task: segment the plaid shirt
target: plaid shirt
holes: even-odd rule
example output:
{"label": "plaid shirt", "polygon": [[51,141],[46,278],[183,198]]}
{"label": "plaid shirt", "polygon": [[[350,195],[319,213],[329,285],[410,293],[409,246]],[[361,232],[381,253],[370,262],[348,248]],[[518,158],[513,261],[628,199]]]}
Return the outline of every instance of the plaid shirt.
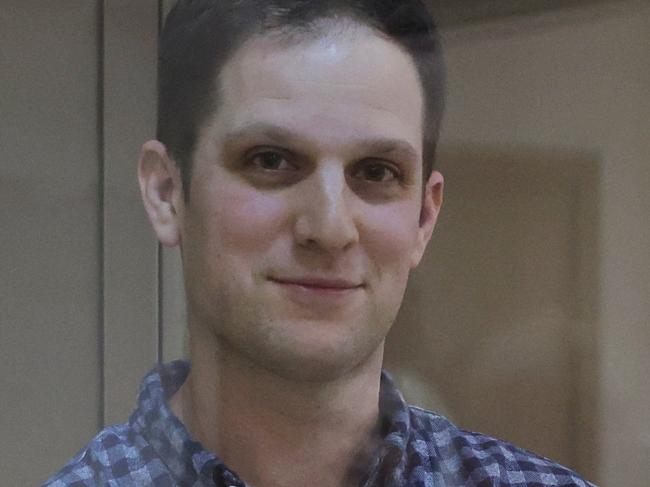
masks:
{"label": "plaid shirt", "polygon": [[[388,487],[489,486],[593,486],[575,473],[548,460],[497,439],[459,429],[445,418],[431,412],[407,405],[385,372],[381,379],[380,410],[385,425],[383,443],[367,471],[363,485]],[[245,483],[216,456],[191,439],[186,429],[170,409],[168,400],[180,387],[190,371],[189,362],[178,361],[165,365],[158,365],[143,380],[136,410],[127,423],[109,427],[102,431],[57,474],[45,483],[43,487],[126,486],[142,486],[245,487]]]}

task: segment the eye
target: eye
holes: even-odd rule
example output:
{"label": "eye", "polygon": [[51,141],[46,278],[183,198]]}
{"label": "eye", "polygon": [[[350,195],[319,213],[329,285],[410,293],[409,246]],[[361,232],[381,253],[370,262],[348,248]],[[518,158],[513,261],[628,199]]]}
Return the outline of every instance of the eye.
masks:
{"label": "eye", "polygon": [[355,172],[354,177],[366,180],[372,182],[379,182],[381,183],[388,182],[400,179],[400,173],[398,169],[389,164],[375,161],[364,164]]}
{"label": "eye", "polygon": [[282,153],[275,151],[264,151],[253,154],[249,160],[252,166],[268,171],[288,171],[295,170],[296,166],[288,161],[286,157]]}

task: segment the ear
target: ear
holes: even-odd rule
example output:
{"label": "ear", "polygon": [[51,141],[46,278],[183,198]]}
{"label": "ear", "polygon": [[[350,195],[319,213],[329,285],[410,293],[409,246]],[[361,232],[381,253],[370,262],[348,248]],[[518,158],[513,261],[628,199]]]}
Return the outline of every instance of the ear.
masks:
{"label": "ear", "polygon": [[183,202],[180,172],[175,163],[168,155],[165,147],[160,141],[152,140],[145,143],[142,148],[138,165],[138,178],[144,206],[159,241],[165,246],[175,246],[179,244],[181,232],[180,210]]}
{"label": "ear", "polygon": [[425,186],[421,209],[417,240],[411,256],[411,268],[415,268],[420,263],[433,232],[443,201],[444,179],[441,173],[433,170]]}

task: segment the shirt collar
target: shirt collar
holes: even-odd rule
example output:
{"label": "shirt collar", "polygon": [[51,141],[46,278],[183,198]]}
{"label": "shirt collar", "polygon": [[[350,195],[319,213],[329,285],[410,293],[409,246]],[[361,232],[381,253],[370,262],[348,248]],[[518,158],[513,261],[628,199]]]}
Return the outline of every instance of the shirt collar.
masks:
{"label": "shirt collar", "polygon": [[[130,424],[134,431],[144,437],[156,454],[167,466],[173,475],[183,485],[192,485],[199,479],[212,480],[215,470],[228,477],[228,483],[238,485],[236,479],[215,454],[208,451],[198,442],[193,440],[184,426],[171,410],[169,400],[179,389],[186,379],[190,370],[190,362],[180,360],[165,364],[159,364],[146,375],[141,384],[137,407],[130,419]],[[407,404],[388,373],[382,371],[379,402],[380,424],[382,439],[381,446],[370,465],[364,485],[374,485],[378,479],[388,480],[393,472],[399,471],[406,461],[406,451],[411,428],[409,408]]]}
{"label": "shirt collar", "polygon": [[170,409],[169,401],[185,381],[190,371],[190,363],[180,360],[165,364],[159,364],[145,376],[141,384],[137,407],[129,420],[132,428],[146,439],[151,447],[181,485],[193,485],[200,477],[211,478],[215,467],[220,462],[216,455],[208,451],[198,442],[193,440],[185,427]]}
{"label": "shirt collar", "polygon": [[364,486],[379,485],[392,485],[391,478],[398,482],[398,472],[402,471],[407,460],[406,455],[408,442],[411,435],[410,411],[408,405],[400,392],[396,387],[392,378],[387,372],[382,371],[381,377],[379,403],[379,418],[382,437],[380,448],[370,464]]}

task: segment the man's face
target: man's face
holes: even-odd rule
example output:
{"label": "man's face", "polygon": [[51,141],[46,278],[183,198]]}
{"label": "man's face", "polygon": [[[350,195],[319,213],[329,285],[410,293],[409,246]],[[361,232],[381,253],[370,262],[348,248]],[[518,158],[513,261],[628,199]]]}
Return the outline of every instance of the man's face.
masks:
{"label": "man's face", "polygon": [[218,337],[222,344],[257,365],[285,376],[307,380],[337,377],[373,356],[381,358],[382,344],[401,303],[410,270],[419,262],[433,227],[441,199],[442,179],[436,172],[429,183],[423,211],[422,157],[423,99],[416,69],[408,55],[367,28],[359,27],[335,34],[322,36],[290,46],[271,37],[255,37],[243,45],[221,71],[219,108],[200,133],[193,168],[190,201],[178,212],[191,333]]}

